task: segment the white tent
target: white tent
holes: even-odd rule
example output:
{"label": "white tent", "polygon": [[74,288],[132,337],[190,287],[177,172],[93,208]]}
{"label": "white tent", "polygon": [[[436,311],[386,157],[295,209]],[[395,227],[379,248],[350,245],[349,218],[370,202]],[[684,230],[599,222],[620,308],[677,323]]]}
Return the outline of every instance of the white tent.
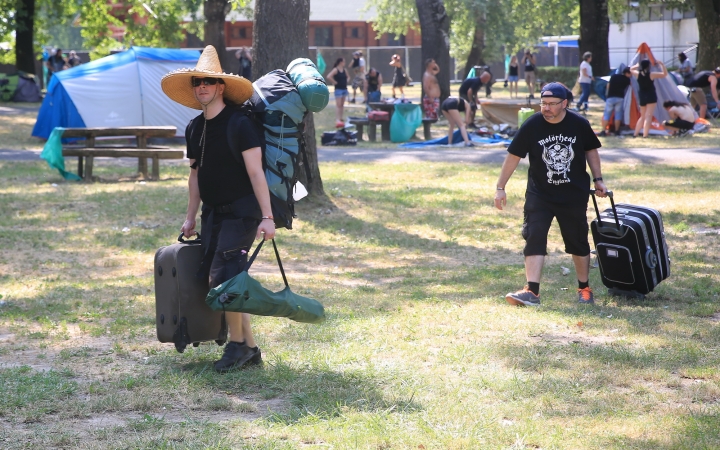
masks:
{"label": "white tent", "polygon": [[160,83],[162,76],[176,69],[195,66],[200,54],[198,50],[164,49],[133,47],[128,50],[56,73],[51,79],[32,134],[47,139],[54,127],[109,127],[132,126],[162,126],[173,125],[177,127],[177,136],[183,136],[188,121],[200,113],[169,99],[161,90]]}

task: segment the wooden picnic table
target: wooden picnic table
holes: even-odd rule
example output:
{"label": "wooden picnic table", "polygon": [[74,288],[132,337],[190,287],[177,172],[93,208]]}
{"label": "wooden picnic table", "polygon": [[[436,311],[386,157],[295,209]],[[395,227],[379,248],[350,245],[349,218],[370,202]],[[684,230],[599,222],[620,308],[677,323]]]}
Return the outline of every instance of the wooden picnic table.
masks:
{"label": "wooden picnic table", "polygon": [[[395,109],[395,103],[377,102],[368,102],[369,107],[375,110],[384,111],[388,112],[389,118],[387,127],[382,127],[382,141],[390,140],[389,124]],[[425,140],[429,140],[432,139],[431,132],[431,125],[437,122],[437,119],[432,119],[423,117],[422,121],[423,129],[423,135]],[[374,132],[372,136],[368,132],[370,141],[375,141]],[[357,130],[361,130],[360,125]],[[421,104],[419,108],[423,108]],[[362,135],[361,131],[358,135]]]}
{"label": "wooden picnic table", "polygon": [[[162,146],[148,146],[148,138],[170,138],[175,136],[177,130],[175,126],[137,126],[133,127],[100,127],[78,128],[66,128],[63,133],[62,138],[81,138],[85,140],[84,146],[63,146],[63,156],[78,156],[78,175],[87,180],[92,180],[94,157],[138,157],[138,171],[144,178],[148,178],[148,171],[147,158],[152,158],[152,179],[159,179],[159,159],[182,159],[185,151],[172,149]],[[137,147],[96,146],[96,137],[135,138]]]}

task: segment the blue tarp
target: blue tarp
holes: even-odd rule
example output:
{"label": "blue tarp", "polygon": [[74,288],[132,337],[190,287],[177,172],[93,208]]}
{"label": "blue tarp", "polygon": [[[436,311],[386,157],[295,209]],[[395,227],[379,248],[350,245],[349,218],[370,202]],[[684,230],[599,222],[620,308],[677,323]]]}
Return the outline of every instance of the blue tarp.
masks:
{"label": "blue tarp", "polygon": [[[440,138],[426,141],[414,142],[409,142],[399,145],[399,147],[408,148],[421,148],[429,146],[447,145],[447,136]],[[499,143],[508,144],[512,141],[501,136],[496,134],[491,138],[487,137],[483,137],[470,133],[469,137],[474,143],[487,144],[497,144]],[[454,131],[453,136],[453,144],[459,143],[463,142],[462,136],[459,129]]]}

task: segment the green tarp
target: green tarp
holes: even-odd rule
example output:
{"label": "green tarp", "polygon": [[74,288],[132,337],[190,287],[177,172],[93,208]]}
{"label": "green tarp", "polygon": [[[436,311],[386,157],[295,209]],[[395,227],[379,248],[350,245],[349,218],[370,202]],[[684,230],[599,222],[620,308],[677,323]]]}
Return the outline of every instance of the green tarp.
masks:
{"label": "green tarp", "polygon": [[55,127],[47,141],[40,156],[41,158],[46,160],[51,168],[57,169],[66,180],[80,181],[81,179],[78,175],[66,171],[64,159],[62,155],[62,143],[61,138],[65,129],[61,127]]}

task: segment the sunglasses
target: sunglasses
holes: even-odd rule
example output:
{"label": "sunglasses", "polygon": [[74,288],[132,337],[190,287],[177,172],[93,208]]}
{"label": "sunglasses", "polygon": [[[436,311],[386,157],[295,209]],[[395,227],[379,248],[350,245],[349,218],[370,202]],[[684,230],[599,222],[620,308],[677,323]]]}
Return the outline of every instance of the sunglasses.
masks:
{"label": "sunglasses", "polygon": [[192,86],[194,87],[198,87],[202,85],[211,86],[216,85],[219,81],[222,85],[222,80],[220,80],[216,78],[197,78],[193,77],[192,80]]}

